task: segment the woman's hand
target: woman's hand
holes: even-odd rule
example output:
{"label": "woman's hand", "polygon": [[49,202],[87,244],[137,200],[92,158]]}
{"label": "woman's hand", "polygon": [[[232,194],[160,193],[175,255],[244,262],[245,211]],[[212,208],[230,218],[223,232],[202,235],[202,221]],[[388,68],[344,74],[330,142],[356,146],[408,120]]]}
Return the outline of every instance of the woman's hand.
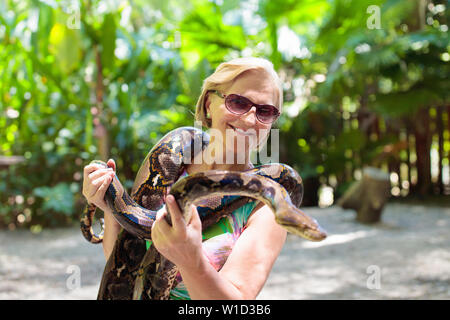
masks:
{"label": "woman's hand", "polygon": [[91,164],[84,167],[83,190],[82,192],[87,201],[95,205],[104,212],[104,237],[102,242],[105,258],[108,259],[113,249],[118,234],[120,230],[120,226],[112,215],[111,211],[104,200],[105,193],[115,174],[116,168],[114,160],[110,159],[107,163],[109,168],[106,169],[99,165],[95,164]]}
{"label": "woman's hand", "polygon": [[152,240],[157,250],[166,258],[176,265],[180,269],[186,269],[197,268],[203,259],[202,240],[202,230],[201,221],[195,206],[191,205],[192,215],[190,221],[186,222],[178,205],[172,195],[168,195],[166,199],[166,203],[171,214],[172,226],[169,225],[163,217],[167,214],[165,206],[157,212],[156,219],[152,227]]}
{"label": "woman's hand", "polygon": [[103,168],[99,165],[95,164],[91,164],[84,167],[83,187],[82,192],[83,196],[87,199],[88,202],[95,205],[103,211],[107,211],[108,209],[106,202],[104,200],[105,193],[115,174],[116,167],[114,160],[110,159],[107,164],[109,168],[107,169]]}

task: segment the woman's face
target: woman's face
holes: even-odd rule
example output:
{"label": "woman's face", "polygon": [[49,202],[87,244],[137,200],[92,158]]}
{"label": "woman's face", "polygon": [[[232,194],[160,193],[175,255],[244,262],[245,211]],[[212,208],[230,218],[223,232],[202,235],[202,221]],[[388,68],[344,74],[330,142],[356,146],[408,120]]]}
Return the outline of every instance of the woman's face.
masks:
{"label": "woman's face", "polygon": [[[256,116],[256,107],[254,106],[246,113],[242,115],[237,115],[230,112],[225,105],[225,99],[218,96],[217,94],[210,92],[206,104],[206,108],[210,115],[212,123],[211,128],[219,131],[223,138],[224,148],[228,149],[233,148],[234,152],[243,152],[245,147],[246,151],[250,148],[254,148],[264,140],[270,131],[272,124],[263,123],[258,120]],[[233,83],[230,87],[223,90],[218,90],[222,95],[237,94],[245,97],[254,103],[259,104],[267,104],[275,106],[279,109],[277,105],[278,97],[278,91],[272,79],[265,71],[259,70],[249,70],[240,75]],[[234,144],[226,143],[227,139],[232,139]],[[244,145],[237,141],[246,141]],[[227,137],[226,134],[232,135]],[[249,143],[252,139],[252,144]]]}

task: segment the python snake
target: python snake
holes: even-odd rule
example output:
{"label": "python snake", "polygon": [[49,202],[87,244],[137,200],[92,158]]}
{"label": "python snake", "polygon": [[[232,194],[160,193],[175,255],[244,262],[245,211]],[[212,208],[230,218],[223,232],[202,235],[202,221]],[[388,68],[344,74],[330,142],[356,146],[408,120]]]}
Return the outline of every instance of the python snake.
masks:
{"label": "python snake", "polygon": [[[152,148],[140,167],[130,197],[115,175],[105,194],[105,201],[112,210],[114,217],[123,228],[120,233],[105,267],[97,299],[168,299],[172,288],[176,286],[176,266],[159,254],[153,245],[146,251],[145,240],[151,240],[151,227],[158,211],[164,204],[163,197],[169,193],[173,195],[184,215],[185,221],[189,221],[191,212],[188,208],[193,204],[198,205],[214,197],[228,200],[209,204],[200,216],[203,231],[252,199],[256,199],[267,205],[274,213],[276,222],[292,233],[312,241],[321,241],[326,237],[326,233],[315,220],[308,216],[299,209],[303,194],[303,187],[301,178],[295,170],[284,164],[267,164],[242,172],[216,170],[196,173],[178,180],[188,163],[209,144],[209,135],[194,127],[182,127],[168,133]],[[95,205],[87,204],[81,220],[81,229],[85,238],[92,243],[100,243],[103,238],[103,231],[98,235],[93,231],[92,224],[96,209]],[[107,167],[104,162],[94,160],[92,163]],[[165,215],[165,218],[170,225],[170,215]]]}

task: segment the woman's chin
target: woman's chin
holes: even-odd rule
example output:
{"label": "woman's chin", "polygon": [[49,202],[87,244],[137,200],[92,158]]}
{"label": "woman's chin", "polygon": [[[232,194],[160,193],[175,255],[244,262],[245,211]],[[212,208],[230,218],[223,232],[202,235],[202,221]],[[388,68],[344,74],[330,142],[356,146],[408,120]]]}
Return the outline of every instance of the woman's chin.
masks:
{"label": "woman's chin", "polygon": [[246,162],[245,158],[251,154],[249,153],[257,149],[255,145],[255,147],[251,147],[247,140],[247,142],[238,144],[236,140],[233,147],[233,144],[229,145],[228,144],[224,146],[224,151],[226,156],[227,162],[227,164],[243,164]]}

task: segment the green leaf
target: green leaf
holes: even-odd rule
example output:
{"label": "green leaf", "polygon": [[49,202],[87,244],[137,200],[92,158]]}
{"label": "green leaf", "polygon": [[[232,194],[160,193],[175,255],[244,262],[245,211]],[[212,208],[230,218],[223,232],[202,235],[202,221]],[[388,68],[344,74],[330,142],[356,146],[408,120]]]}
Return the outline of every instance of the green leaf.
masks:
{"label": "green leaf", "polygon": [[56,57],[55,59],[60,69],[64,74],[68,74],[71,72],[79,65],[81,57],[81,43],[80,36],[77,29],[70,29],[65,25],[60,23],[56,23],[52,28],[50,33],[49,42],[49,52]]}
{"label": "green leaf", "polygon": [[85,133],[85,137],[84,146],[85,150],[89,150],[89,148],[92,144],[93,138],[93,125],[92,121],[93,121],[91,112],[89,108],[87,108],[86,111]]}
{"label": "green leaf", "polygon": [[102,49],[101,54],[101,59],[103,68],[110,70],[112,69],[114,62],[115,55],[114,55],[116,36],[116,25],[115,18],[113,14],[109,13],[109,14],[105,15],[101,30],[101,45]]}
{"label": "green leaf", "polygon": [[70,188],[70,185],[66,183],[60,183],[53,187],[41,187],[34,189],[34,195],[43,199],[44,203],[42,208],[45,210],[51,210],[59,213],[63,213],[70,216],[73,212],[74,206],[74,198]]}
{"label": "green leaf", "polygon": [[344,151],[348,149],[355,151],[357,151],[361,149],[364,145],[366,141],[366,137],[365,136],[362,132],[357,129],[351,129],[353,130],[346,131],[340,134],[336,139],[335,145],[336,145],[339,150]]}
{"label": "green leaf", "polygon": [[218,12],[217,7],[211,4],[198,5],[191,13],[190,12],[180,24],[181,42],[181,54],[184,64],[187,69],[195,68],[201,60],[206,59],[216,65],[224,61],[226,54],[233,50],[240,51],[244,49],[246,45],[246,38],[242,26],[230,26],[223,23],[221,14]]}
{"label": "green leaf", "polygon": [[411,88],[413,89],[403,92],[394,92],[386,94],[378,94],[374,103],[374,110],[382,114],[396,117],[404,115],[413,114],[420,108],[435,105],[443,104],[444,102],[443,96],[427,88]]}
{"label": "green leaf", "polygon": [[39,5],[39,17],[37,30],[32,35],[32,39],[33,47],[35,50],[35,55],[40,59],[45,58],[48,54],[48,41],[50,32],[54,22],[53,11],[52,7],[40,2]]}

